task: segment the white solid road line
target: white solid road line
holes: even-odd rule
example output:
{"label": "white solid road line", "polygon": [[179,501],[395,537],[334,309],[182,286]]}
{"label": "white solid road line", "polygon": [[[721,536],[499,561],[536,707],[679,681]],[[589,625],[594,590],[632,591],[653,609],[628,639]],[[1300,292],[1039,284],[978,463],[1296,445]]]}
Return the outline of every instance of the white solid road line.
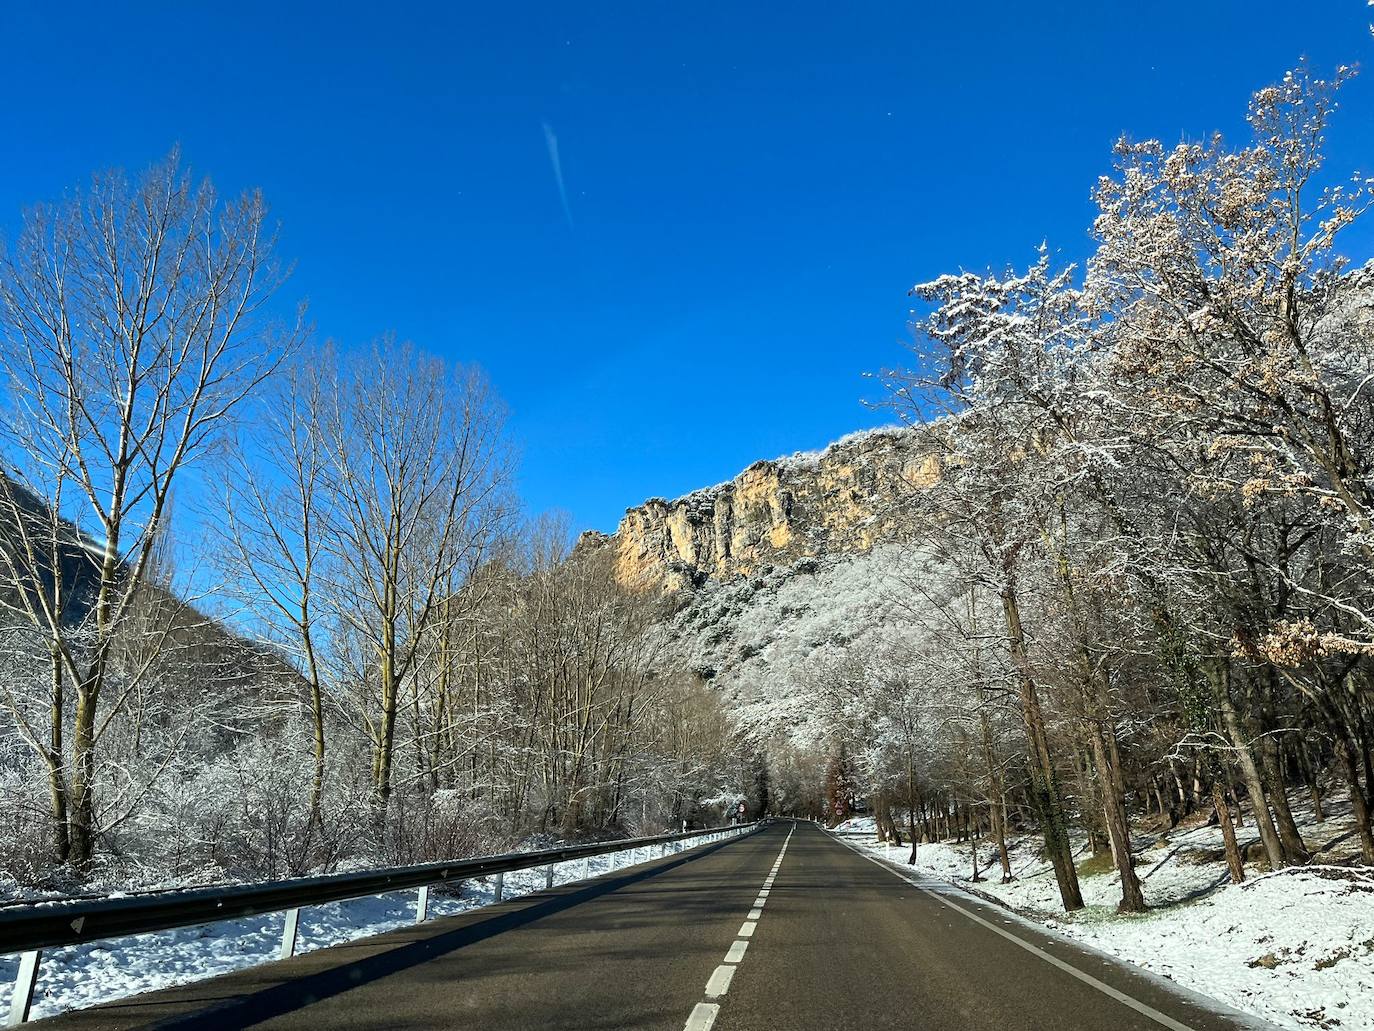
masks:
{"label": "white solid road line", "polygon": [[[709,999],[719,999],[724,997],[728,991],[735,972],[741,962],[758,923],[772,883],[782,863],[788,844],[796,826],[794,822],[746,921],[742,925],[735,940],[727,951],[722,964],[716,967],[706,983],[705,996]],[[686,1022],[684,1031],[710,1031],[719,1014],[720,1004],[713,1002],[700,1002],[694,1007]]]}
{"label": "white solid road line", "polygon": [[990,930],[1099,991],[1172,1031],[1197,1031],[1193,1027],[1182,1023],[1084,972],[947,898],[943,894],[931,891],[904,873],[865,853],[849,842],[836,838],[853,851],[946,906]]}

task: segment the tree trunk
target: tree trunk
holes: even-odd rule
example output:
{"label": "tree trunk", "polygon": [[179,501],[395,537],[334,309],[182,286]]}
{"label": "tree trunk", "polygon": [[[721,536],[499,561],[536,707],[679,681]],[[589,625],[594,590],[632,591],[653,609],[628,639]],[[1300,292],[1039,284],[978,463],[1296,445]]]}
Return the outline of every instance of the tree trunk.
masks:
{"label": "tree trunk", "polygon": [[1244,879],[1243,858],[1239,848],[1229,806],[1222,790],[1220,777],[1213,779],[1212,790],[1212,799],[1222,832],[1226,859],[1232,883],[1241,883]]}
{"label": "tree trunk", "polygon": [[1002,883],[1009,883],[1012,879],[1010,864],[1005,837],[1005,803],[1002,779],[995,760],[991,723],[985,711],[980,711],[980,723],[985,762],[987,769],[990,826],[995,839],[1002,867]]}
{"label": "tree trunk", "polygon": [[1310,861],[1310,856],[1293,816],[1287,799],[1286,786],[1277,744],[1271,736],[1263,735],[1259,743],[1261,769],[1276,821],[1280,841],[1288,865],[1301,865]]}
{"label": "tree trunk", "polygon": [[889,841],[900,847],[903,843],[902,835],[891,814],[890,805],[886,819],[886,828]]}
{"label": "tree trunk", "polygon": [[1317,822],[1325,822],[1323,801],[1317,769],[1317,765],[1312,759],[1306,747],[1300,744],[1296,753],[1308,787],[1314,810],[1314,817]]}
{"label": "tree trunk", "polygon": [[1120,771],[1110,760],[1101,725],[1094,721],[1089,723],[1089,735],[1094,761],[1099,771],[1104,817],[1115,863],[1121,882],[1122,898],[1118,906],[1119,912],[1144,912],[1146,907],[1141,885],[1134,869],[1127,816],[1122,796],[1123,792]]}
{"label": "tree trunk", "polygon": [[1006,805],[1004,796],[999,795],[993,799],[990,812],[993,820],[993,829],[1002,869],[1002,883],[1009,883],[1014,879],[1011,867],[1008,849],[1006,842]]}
{"label": "tree trunk", "polygon": [[390,800],[397,701],[398,691],[392,675],[391,662],[383,660],[381,675],[381,709],[374,761],[373,782],[373,820],[375,829],[380,830],[384,827]]}
{"label": "tree trunk", "polygon": [[1011,584],[1001,590],[1001,599],[1011,653],[1018,672],[1021,706],[1031,753],[1030,772],[1030,797],[1040,819],[1048,854],[1054,868],[1062,902],[1066,911],[1076,911],[1084,905],[1074,865],[1063,804],[1035,682],[1031,676],[1017,597]]}
{"label": "tree trunk", "polygon": [[59,864],[67,863],[71,855],[71,849],[69,821],[70,817],[67,800],[67,790],[60,763],[49,760],[48,765],[48,777],[53,840],[53,851],[55,862]]}
{"label": "tree trunk", "polygon": [[1348,739],[1343,735],[1339,735],[1334,739],[1349,786],[1349,792],[1356,829],[1357,837],[1360,843],[1363,862],[1367,865],[1374,865],[1374,832],[1371,828],[1371,805],[1360,782],[1359,767],[1355,753]]}
{"label": "tree trunk", "polygon": [[325,751],[326,745],[322,698],[318,679],[311,682],[311,699],[313,742],[313,767],[311,789],[308,805],[308,828],[322,831],[322,799],[325,768]]}
{"label": "tree trunk", "polygon": [[1259,715],[1259,723],[1262,731],[1257,742],[1260,770],[1276,822],[1280,842],[1288,865],[1301,865],[1310,861],[1310,856],[1292,815],[1287,796],[1287,783],[1278,741],[1273,734],[1272,700],[1278,693],[1278,675],[1271,666],[1266,671],[1263,682],[1266,691]]}
{"label": "tree trunk", "polygon": [[93,857],[95,832],[94,805],[95,758],[95,720],[98,688],[92,683],[85,683],[79,688],[73,730],[72,766],[73,770],[68,798],[69,852],[71,862],[81,871],[89,869]]}
{"label": "tree trunk", "polygon": [[1255,817],[1271,870],[1278,870],[1287,865],[1284,850],[1268,807],[1263,783],[1248,740],[1230,696],[1230,666],[1224,659],[1212,659],[1206,665],[1223,723],[1234,749],[1243,781],[1250,798]]}
{"label": "tree trunk", "polygon": [[[916,830],[916,800],[914,786],[914,753],[909,746],[907,757],[907,781],[908,825],[911,841],[911,850],[908,860],[908,865],[915,865],[916,861],[919,840]],[[922,817],[924,822],[924,803]]]}
{"label": "tree trunk", "polygon": [[972,874],[971,879],[972,884],[985,880],[980,874],[978,860],[978,849],[976,837],[970,835],[970,843]]}
{"label": "tree trunk", "polygon": [[1169,765],[1169,769],[1174,785],[1178,804],[1178,808],[1181,813],[1186,815],[1189,810],[1187,793],[1177,767],[1171,759]]}
{"label": "tree trunk", "polygon": [[71,853],[67,785],[62,766],[64,749],[63,730],[65,717],[64,682],[60,651],[60,642],[54,641],[51,648],[52,676],[49,743],[45,760],[48,773],[54,856],[56,863],[63,864],[69,860]]}

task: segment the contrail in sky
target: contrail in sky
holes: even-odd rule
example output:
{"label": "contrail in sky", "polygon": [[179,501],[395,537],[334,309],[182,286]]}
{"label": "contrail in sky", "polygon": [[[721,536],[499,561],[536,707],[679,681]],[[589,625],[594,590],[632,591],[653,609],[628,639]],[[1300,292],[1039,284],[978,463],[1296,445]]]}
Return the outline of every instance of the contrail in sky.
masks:
{"label": "contrail in sky", "polygon": [[562,206],[569,228],[573,229],[573,218],[569,203],[561,167],[557,138],[551,127],[546,121],[542,125],[549,157],[556,182]]}

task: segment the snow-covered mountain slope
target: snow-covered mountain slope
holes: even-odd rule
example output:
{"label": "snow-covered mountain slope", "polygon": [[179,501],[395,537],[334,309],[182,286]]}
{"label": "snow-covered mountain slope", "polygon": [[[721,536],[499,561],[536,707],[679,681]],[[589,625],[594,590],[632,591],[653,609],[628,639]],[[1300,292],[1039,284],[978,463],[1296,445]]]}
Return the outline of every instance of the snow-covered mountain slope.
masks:
{"label": "snow-covered mountain slope", "polygon": [[708,580],[684,597],[684,603],[668,623],[669,634],[682,664],[737,699],[743,692],[765,688],[772,677],[789,674],[860,645],[874,648],[908,621],[904,616],[912,597],[903,588],[902,570],[915,568],[917,560],[910,545],[888,541],[859,552],[842,551],[798,559],[784,566],[764,565],[748,576]]}

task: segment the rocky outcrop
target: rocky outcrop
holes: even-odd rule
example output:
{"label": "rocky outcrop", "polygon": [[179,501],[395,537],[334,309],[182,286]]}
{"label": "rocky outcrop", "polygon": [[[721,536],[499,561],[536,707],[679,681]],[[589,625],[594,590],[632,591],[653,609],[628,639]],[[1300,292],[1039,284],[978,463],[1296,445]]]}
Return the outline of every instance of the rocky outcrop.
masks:
{"label": "rocky outcrop", "polygon": [[614,535],[584,534],[578,547],[613,548],[617,579],[630,588],[675,591],[701,584],[706,579],[747,575],[763,565],[776,565],[826,553],[867,551],[877,542],[899,536],[901,499],[911,491],[932,483],[939,466],[914,429],[892,428],[851,435],[820,452],[755,463],[730,481],[671,501],[655,498],[628,510]]}

